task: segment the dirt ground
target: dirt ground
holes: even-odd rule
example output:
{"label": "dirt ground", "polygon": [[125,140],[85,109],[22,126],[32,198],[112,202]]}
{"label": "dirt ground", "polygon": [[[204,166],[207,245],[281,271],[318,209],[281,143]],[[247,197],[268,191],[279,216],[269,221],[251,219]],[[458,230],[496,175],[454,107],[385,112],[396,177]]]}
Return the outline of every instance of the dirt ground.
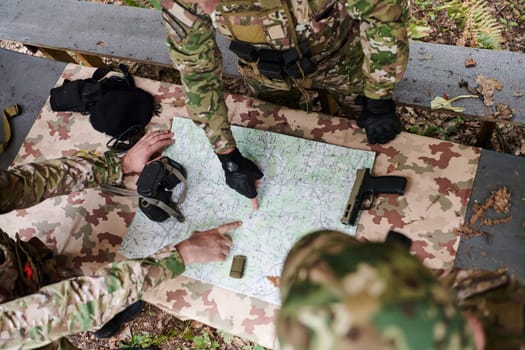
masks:
{"label": "dirt ground", "polygon": [[[96,339],[91,332],[84,332],[71,337],[71,341],[81,349],[91,349],[95,350],[125,348],[125,343],[143,346],[157,345],[162,349],[217,349],[262,350],[263,348],[251,342],[235,337],[194,321],[183,321],[150,305],[146,307],[135,320],[127,323],[115,337],[108,339]],[[480,122],[464,120],[453,115],[426,111],[413,108],[399,107],[398,110],[407,131],[469,145],[475,145],[477,134],[480,128]],[[429,35],[418,40],[436,43],[456,45],[462,33],[461,25],[447,17],[447,12],[434,10],[436,6],[445,1],[433,0],[413,0],[411,6],[411,15],[421,23],[430,27]],[[491,12],[504,27],[502,49],[525,53],[525,12],[522,0],[492,0],[486,2]],[[496,129],[489,148],[496,151],[525,156],[525,128],[511,125],[497,124]],[[180,78],[175,70],[128,62],[133,74],[154,79],[178,83]],[[226,79],[225,84],[227,90],[234,93],[246,93],[239,79]],[[29,54],[36,54],[30,52],[22,45],[0,41],[0,46]],[[122,0],[83,0],[122,5]],[[108,59],[109,65],[118,63]]]}

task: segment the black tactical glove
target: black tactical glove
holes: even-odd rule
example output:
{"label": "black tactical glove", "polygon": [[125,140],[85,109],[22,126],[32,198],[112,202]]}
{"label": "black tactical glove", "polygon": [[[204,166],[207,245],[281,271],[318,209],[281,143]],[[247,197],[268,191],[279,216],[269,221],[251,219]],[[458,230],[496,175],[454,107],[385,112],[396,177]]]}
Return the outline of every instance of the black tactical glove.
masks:
{"label": "black tactical glove", "polygon": [[394,101],[392,99],[378,100],[371,99],[360,95],[360,103],[362,104],[363,108],[360,118],[357,121],[358,126],[365,129],[368,141],[371,144],[383,144],[393,140],[398,133],[402,130],[401,122],[399,118],[396,114]]}
{"label": "black tactical glove", "polygon": [[227,185],[241,194],[251,199],[257,197],[257,192],[255,186],[255,181],[263,177],[263,173],[259,169],[252,161],[243,157],[237,149],[233,149],[235,150],[228,154],[218,154],[219,159],[222,163],[222,167],[225,172],[226,181]]}

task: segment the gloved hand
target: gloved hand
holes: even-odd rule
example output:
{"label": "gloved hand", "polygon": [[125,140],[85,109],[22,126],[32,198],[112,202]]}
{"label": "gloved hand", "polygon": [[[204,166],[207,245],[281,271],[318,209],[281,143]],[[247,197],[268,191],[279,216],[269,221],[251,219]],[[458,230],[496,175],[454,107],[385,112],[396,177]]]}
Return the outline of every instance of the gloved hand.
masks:
{"label": "gloved hand", "polygon": [[363,107],[360,118],[357,121],[358,126],[365,129],[368,141],[371,144],[383,144],[393,140],[398,133],[402,130],[401,122],[399,118],[396,114],[394,101],[392,99],[376,100],[361,96],[361,103]]}
{"label": "gloved hand", "polygon": [[222,163],[222,167],[225,172],[226,181],[227,185],[241,194],[251,199],[256,197],[257,193],[255,185],[255,181],[263,177],[263,173],[259,169],[251,160],[244,158],[238,150],[239,149],[235,149],[231,153],[225,154],[218,154],[219,159]]}

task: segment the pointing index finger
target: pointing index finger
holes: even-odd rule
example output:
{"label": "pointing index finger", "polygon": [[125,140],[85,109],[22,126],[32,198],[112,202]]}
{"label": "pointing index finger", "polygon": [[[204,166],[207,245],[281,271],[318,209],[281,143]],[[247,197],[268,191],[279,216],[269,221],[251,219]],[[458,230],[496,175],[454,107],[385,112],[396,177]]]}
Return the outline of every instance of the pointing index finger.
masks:
{"label": "pointing index finger", "polygon": [[216,228],[217,232],[221,234],[224,234],[229,232],[241,226],[242,225],[242,221],[236,221],[228,223],[227,223]]}

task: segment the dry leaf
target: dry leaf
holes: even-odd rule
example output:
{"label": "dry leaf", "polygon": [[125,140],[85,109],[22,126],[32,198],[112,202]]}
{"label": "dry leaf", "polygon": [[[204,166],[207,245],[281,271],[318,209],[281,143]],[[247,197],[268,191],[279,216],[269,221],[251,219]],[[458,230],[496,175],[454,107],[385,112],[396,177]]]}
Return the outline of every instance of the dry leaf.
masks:
{"label": "dry leaf", "polygon": [[494,103],[494,92],[497,90],[502,90],[503,84],[495,78],[488,78],[481,74],[476,78],[476,83],[478,84],[477,91],[484,96],[484,104],[487,106],[492,106]]}
{"label": "dry leaf", "polygon": [[266,276],[266,278],[274,287],[278,288],[280,283],[280,277],[278,276]]}
{"label": "dry leaf", "polygon": [[469,68],[472,67],[476,66],[477,65],[477,61],[472,58],[473,57],[468,57],[465,61],[465,67]]}
{"label": "dry leaf", "polygon": [[[479,230],[480,226],[485,225],[490,226],[507,223],[512,220],[512,216],[509,216],[497,218],[491,218],[487,217],[487,210],[492,209],[497,213],[508,213],[511,206],[511,194],[506,186],[501,186],[496,190],[491,192],[491,194],[483,204],[474,203],[472,207],[472,214],[467,224],[463,224],[458,228],[453,229],[454,234],[469,238],[479,236],[484,236],[488,244],[492,244],[492,236],[486,232]],[[475,224],[476,228],[472,228]]]}
{"label": "dry leaf", "polygon": [[496,111],[493,115],[494,118],[500,120],[512,120],[513,115],[513,111],[508,105],[504,104],[497,104],[496,107]]}

